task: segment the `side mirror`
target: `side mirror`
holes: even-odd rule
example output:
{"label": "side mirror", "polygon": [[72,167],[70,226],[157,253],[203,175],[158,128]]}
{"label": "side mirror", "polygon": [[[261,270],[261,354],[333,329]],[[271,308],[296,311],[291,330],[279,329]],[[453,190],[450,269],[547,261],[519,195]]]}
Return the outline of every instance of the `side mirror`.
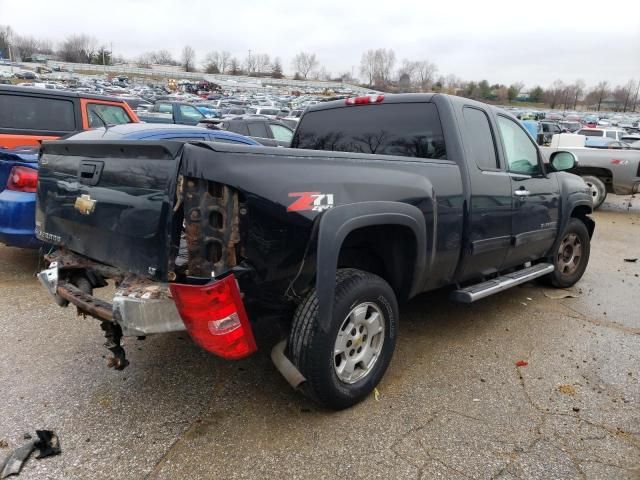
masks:
{"label": "side mirror", "polygon": [[571,152],[567,151],[557,151],[552,153],[550,157],[550,163],[554,170],[555,171],[564,171],[573,169],[577,166],[578,162],[576,155]]}

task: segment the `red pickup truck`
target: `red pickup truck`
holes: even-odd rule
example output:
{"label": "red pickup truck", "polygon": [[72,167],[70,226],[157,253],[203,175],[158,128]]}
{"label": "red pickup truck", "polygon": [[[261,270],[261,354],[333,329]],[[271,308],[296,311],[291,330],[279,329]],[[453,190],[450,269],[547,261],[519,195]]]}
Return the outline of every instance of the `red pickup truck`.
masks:
{"label": "red pickup truck", "polygon": [[92,128],[125,123],[135,123],[139,121],[135,113],[126,102],[116,97],[97,96],[78,92],[55,91],[30,87],[0,86],[0,148],[12,148],[29,145],[39,146],[41,140],[53,140],[71,133]]}

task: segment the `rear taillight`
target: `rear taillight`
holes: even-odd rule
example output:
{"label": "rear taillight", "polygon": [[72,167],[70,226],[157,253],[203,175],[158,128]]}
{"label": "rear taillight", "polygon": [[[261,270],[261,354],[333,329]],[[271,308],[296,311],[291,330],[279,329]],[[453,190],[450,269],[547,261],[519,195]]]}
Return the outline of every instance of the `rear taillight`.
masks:
{"label": "rear taillight", "polygon": [[36,192],[37,188],[38,173],[37,170],[28,167],[18,166],[14,166],[9,175],[7,182],[7,189],[10,190],[26,192]]}
{"label": "rear taillight", "polygon": [[345,105],[359,105],[368,104],[381,103],[384,99],[384,95],[365,95],[367,96],[362,96],[349,98],[345,99]]}
{"label": "rear taillight", "polygon": [[236,280],[232,274],[222,279],[203,285],[170,284],[170,289],[178,310],[188,332],[196,343],[208,351],[227,359],[239,359],[249,355],[257,350],[256,344],[240,294]]}

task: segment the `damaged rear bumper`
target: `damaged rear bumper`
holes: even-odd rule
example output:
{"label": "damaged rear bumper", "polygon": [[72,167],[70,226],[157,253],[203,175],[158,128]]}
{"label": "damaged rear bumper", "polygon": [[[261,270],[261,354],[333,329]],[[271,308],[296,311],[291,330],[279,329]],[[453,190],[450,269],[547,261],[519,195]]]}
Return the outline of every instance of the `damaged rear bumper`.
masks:
{"label": "damaged rear bumper", "polygon": [[[80,314],[89,315],[103,321],[117,323],[121,328],[124,336],[144,336],[150,334],[171,332],[185,330],[185,326],[179,314],[167,284],[141,281],[136,283],[135,279],[123,282],[117,288],[111,304],[82,290],[68,280],[62,280],[61,270],[78,270],[79,264],[52,262],[49,267],[38,274],[38,279],[52,296],[58,305],[65,306],[70,303],[76,306]],[[83,266],[88,266],[85,259]]]}

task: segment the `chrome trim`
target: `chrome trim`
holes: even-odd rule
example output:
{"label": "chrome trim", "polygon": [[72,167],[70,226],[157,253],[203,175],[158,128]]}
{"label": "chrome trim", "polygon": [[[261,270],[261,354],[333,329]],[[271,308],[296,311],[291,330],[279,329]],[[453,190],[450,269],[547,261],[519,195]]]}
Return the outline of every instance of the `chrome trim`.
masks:
{"label": "chrome trim", "polygon": [[451,300],[463,303],[471,303],[494,294],[553,272],[555,267],[551,264],[545,263],[541,263],[491,280],[462,289],[453,291],[450,296]]}

